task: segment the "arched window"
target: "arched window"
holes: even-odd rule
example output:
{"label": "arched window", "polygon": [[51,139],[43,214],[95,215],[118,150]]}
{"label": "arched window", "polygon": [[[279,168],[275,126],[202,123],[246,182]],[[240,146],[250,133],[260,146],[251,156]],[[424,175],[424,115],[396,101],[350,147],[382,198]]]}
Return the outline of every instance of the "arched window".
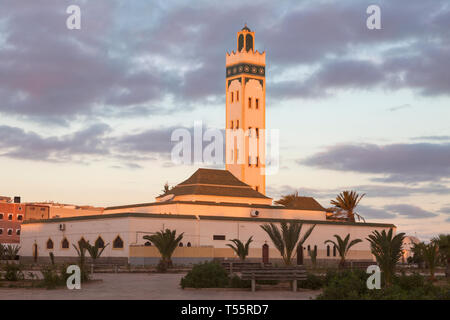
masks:
{"label": "arched window", "polygon": [[333,255],[335,258],[336,254],[336,249],[337,249],[335,245],[333,248]]}
{"label": "arched window", "polygon": [[12,234],[13,230],[12,229],[8,229],[7,233],[10,237]]}
{"label": "arched window", "polygon": [[147,241],[147,243],[146,241],[144,245],[147,246],[152,246],[152,243],[149,241]]}
{"label": "arched window", "polygon": [[18,221],[22,221],[23,219],[22,215],[17,215],[17,219]]}
{"label": "arched window", "polygon": [[180,242],[179,245],[179,247],[183,247],[184,246],[182,242]]}
{"label": "arched window", "polygon": [[4,214],[2,213],[0,213],[0,219],[3,219],[4,218]]}
{"label": "arched window", "polygon": [[96,247],[100,248],[104,248],[105,244],[104,245],[104,240],[99,236],[96,241],[95,244]]}
{"label": "arched window", "polygon": [[69,242],[65,237],[62,241],[61,246],[63,249],[68,249],[69,247]]}
{"label": "arched window", "polygon": [[327,245],[327,255],[329,258],[330,254],[330,247],[331,246]]}
{"label": "arched window", "polygon": [[16,229],[16,235],[20,235],[21,230],[20,229]]}
{"label": "arched window", "polygon": [[307,246],[307,251],[310,252],[310,245]]}
{"label": "arched window", "polygon": [[317,252],[317,245],[314,245],[314,251]]}
{"label": "arched window", "polygon": [[85,237],[81,237],[81,239],[79,241],[79,245],[83,246],[87,244],[87,241],[83,238]]}
{"label": "arched window", "polygon": [[113,248],[119,249],[123,248],[124,244],[123,245],[123,240],[119,237],[121,236],[117,236],[114,241],[113,244]]}
{"label": "arched window", "polygon": [[191,247],[191,243],[189,241],[187,244],[187,247]]}
{"label": "arched window", "polygon": [[253,49],[253,39],[252,35],[248,34],[246,36],[246,51],[254,50]]}
{"label": "arched window", "polygon": [[241,34],[238,39],[238,49],[239,53],[243,48],[244,44],[244,38],[242,34]]}
{"label": "arched window", "polygon": [[54,244],[52,240],[50,239],[49,238],[46,244],[46,248],[48,249],[52,249],[54,248]]}

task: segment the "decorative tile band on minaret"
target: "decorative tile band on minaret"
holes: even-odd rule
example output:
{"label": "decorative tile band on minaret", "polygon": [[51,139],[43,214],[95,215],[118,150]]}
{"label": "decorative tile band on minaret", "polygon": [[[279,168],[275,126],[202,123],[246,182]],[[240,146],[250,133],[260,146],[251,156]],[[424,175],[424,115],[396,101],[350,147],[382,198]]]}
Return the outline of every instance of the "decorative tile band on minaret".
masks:
{"label": "decorative tile band on minaret", "polygon": [[[265,195],[265,177],[264,173],[265,165],[265,52],[261,53],[254,49],[255,34],[246,26],[237,33],[236,51],[226,54],[226,126],[227,131],[226,148],[226,169],[242,181],[261,193]],[[240,129],[244,134],[243,143],[238,143],[234,136]]]}

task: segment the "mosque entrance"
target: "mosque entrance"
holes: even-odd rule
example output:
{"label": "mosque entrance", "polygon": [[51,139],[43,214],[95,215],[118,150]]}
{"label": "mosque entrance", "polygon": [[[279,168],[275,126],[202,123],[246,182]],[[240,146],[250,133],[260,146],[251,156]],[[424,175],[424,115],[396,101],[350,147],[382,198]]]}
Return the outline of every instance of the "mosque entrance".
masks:
{"label": "mosque entrance", "polygon": [[269,246],[266,244],[265,243],[262,247],[262,259],[264,264],[268,264],[269,262]]}
{"label": "mosque entrance", "polygon": [[33,246],[33,258],[35,263],[37,263],[38,253],[38,247],[36,243]]}
{"label": "mosque entrance", "polygon": [[297,265],[303,265],[303,247],[304,246],[301,245],[297,246]]}

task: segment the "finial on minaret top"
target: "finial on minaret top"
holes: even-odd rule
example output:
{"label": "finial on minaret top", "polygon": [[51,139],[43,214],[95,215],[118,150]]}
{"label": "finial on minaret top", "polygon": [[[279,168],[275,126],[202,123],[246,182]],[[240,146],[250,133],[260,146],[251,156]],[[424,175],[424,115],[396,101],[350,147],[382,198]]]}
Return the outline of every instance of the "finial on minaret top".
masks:
{"label": "finial on minaret top", "polygon": [[241,30],[242,31],[246,31],[250,32],[252,31],[248,28],[246,22],[245,25]]}

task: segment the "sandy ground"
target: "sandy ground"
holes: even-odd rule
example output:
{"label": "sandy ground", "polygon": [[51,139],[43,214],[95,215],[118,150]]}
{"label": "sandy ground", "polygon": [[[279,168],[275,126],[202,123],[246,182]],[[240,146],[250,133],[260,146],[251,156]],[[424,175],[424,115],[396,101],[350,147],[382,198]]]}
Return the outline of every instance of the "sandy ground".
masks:
{"label": "sandy ground", "polygon": [[314,297],[320,293],[320,291],[300,290],[296,292],[289,291],[288,289],[282,290],[276,289],[270,290],[262,290],[252,293],[249,289],[242,290],[238,289],[234,290],[228,289],[190,289],[184,290],[179,286],[180,280],[185,274],[166,274],[140,273],[138,274],[95,274],[93,278],[103,280],[81,285],[83,287],[79,290],[57,289],[53,290],[41,289],[7,288],[0,288],[0,300],[22,300],[85,299],[89,300],[98,299],[117,299],[121,300],[136,299],[163,300],[213,300],[217,299],[230,300],[264,299],[277,300],[307,300]]}

